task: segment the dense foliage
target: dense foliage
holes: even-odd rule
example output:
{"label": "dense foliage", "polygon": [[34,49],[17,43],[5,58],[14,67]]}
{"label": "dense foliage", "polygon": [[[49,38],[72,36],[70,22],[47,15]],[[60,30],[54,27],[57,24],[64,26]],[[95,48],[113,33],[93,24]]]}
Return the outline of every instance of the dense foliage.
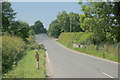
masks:
{"label": "dense foliage", "polygon": [[[120,42],[119,39],[120,37],[118,37],[118,33],[120,33],[120,25],[119,25],[120,23],[118,18],[120,18],[119,9],[117,7],[120,7],[120,5],[118,5],[118,2],[98,2],[100,3],[96,2],[90,2],[86,3],[80,3],[82,9],[80,10],[84,12],[84,14],[82,15],[80,15],[82,19],[80,19],[80,22],[82,29],[86,30],[84,31],[93,32],[95,36],[94,40],[94,44],[97,44],[109,42],[111,45],[111,43]],[[114,8],[117,8],[118,13],[116,15],[116,9]],[[116,5],[117,3],[117,6]]]}
{"label": "dense foliage", "polygon": [[61,41],[69,44],[69,43],[73,42],[71,43],[84,44],[90,44],[92,39],[93,33],[91,33],[85,32],[87,33],[83,32],[79,32],[75,33],[77,32],[71,33],[67,32],[69,33],[63,32],[65,33],[61,33],[59,39]]}
{"label": "dense foliage", "polygon": [[12,65],[14,64],[15,65],[20,58],[24,55],[25,48],[27,47],[24,41],[20,38],[13,36],[8,35],[4,35],[3,37],[2,35],[2,72],[4,73],[11,69]]}
{"label": "dense foliage", "polygon": [[[61,14],[60,12],[58,16],[57,14],[57,19],[52,22],[49,26],[48,33],[49,36],[58,37],[59,37],[60,33],[65,32],[71,32],[69,31],[74,32],[81,32],[79,31],[83,32],[82,28],[80,27],[79,20],[80,19],[79,14],[71,12],[72,13],[67,14],[67,12],[63,11]],[[71,25],[71,29],[70,27]]]}
{"label": "dense foliage", "polygon": [[11,4],[12,3],[6,2],[2,2],[2,34],[3,36],[6,32],[13,36],[17,36],[22,38],[23,40],[27,42],[27,38],[29,37],[29,25],[27,23],[20,21],[16,21],[14,20],[16,15],[16,12],[12,9]]}
{"label": "dense foliage", "polygon": [[58,23],[57,19],[55,20],[50,24],[48,32],[48,36],[59,37],[60,33],[61,33],[61,29]]}
{"label": "dense foliage", "polygon": [[9,30],[11,22],[14,20],[16,13],[12,8],[11,5],[11,3],[7,2],[2,2],[2,30],[3,32],[8,31],[9,32],[11,30]]}
{"label": "dense foliage", "polygon": [[34,25],[32,25],[30,29],[36,34],[42,33],[46,33],[46,29],[44,27],[43,23],[39,20],[35,22]]}
{"label": "dense foliage", "polygon": [[12,35],[15,35],[22,38],[24,41],[27,41],[27,39],[29,36],[29,25],[27,23],[20,21],[13,21],[11,24],[11,26],[10,31]]}

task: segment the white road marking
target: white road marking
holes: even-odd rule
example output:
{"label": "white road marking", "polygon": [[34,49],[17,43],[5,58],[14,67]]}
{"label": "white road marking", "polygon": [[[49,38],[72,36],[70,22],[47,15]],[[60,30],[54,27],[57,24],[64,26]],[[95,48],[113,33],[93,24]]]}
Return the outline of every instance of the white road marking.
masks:
{"label": "white road marking", "polygon": [[115,78],[111,76],[106,73],[102,72],[103,75],[105,75],[110,78]]}
{"label": "white road marking", "polygon": [[50,67],[47,69],[49,69],[48,73],[49,77],[52,77],[53,76],[53,72],[51,66],[48,55],[48,53],[49,52],[45,51],[46,52],[46,56],[48,64],[47,66]]}
{"label": "white road marking", "polygon": [[48,52],[46,50],[46,56],[49,63],[49,61]]}

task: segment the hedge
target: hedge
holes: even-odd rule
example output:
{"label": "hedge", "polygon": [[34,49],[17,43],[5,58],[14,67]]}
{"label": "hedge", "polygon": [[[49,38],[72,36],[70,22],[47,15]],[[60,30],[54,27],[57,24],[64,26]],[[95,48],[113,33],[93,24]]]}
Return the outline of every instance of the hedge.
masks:
{"label": "hedge", "polygon": [[61,33],[59,39],[60,41],[68,43],[73,42],[73,43],[82,44],[90,44],[93,36],[93,33],[81,32],[77,32],[79,33],[75,32],[71,33],[67,32],[63,32],[65,33]]}
{"label": "hedge", "polygon": [[2,72],[5,73],[12,68],[12,65],[17,64],[17,61],[24,55],[24,51],[26,47],[26,44],[21,38],[13,36],[5,35],[3,35],[2,38]]}

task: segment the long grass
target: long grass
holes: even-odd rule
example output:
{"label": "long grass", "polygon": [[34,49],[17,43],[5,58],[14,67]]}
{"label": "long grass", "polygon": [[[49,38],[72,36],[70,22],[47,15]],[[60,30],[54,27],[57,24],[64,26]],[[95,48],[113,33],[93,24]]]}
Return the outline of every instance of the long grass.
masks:
{"label": "long grass", "polygon": [[69,48],[76,51],[91,55],[96,56],[102,58],[103,58],[117,62],[120,62],[120,60],[118,60],[118,45],[114,46],[115,45],[110,45],[108,46],[104,45],[104,47],[99,47],[99,50],[96,50],[96,45],[87,45],[87,47],[86,49],[83,45],[83,48],[75,48],[71,45],[67,43],[60,40],[55,40],[58,42],[62,44],[68,48]]}
{"label": "long grass", "polygon": [[38,50],[32,50],[30,51],[25,52],[28,53],[19,61],[17,66],[13,68],[14,69],[8,72],[8,73],[3,76],[3,78],[45,78],[46,77],[45,72],[46,70],[44,65],[45,63],[45,51],[44,50],[40,50],[39,53],[38,51],[40,59],[39,62],[40,69],[38,70],[36,66],[35,52]]}

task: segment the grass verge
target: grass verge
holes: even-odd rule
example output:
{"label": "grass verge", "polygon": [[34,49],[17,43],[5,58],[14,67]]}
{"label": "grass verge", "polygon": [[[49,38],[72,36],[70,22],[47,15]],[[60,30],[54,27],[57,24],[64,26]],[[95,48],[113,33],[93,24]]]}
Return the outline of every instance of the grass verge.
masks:
{"label": "grass verge", "polygon": [[[65,43],[59,40],[55,40],[60,43],[66,47],[73,50],[87,54],[95,56],[102,58],[103,58],[103,53],[105,55],[105,59],[111,60],[117,62],[120,62],[120,61],[118,61],[118,55],[114,56],[110,54],[103,50],[96,51],[98,50],[94,49],[94,47],[89,46],[85,49],[86,48],[76,48],[72,47],[72,45]],[[116,49],[116,51],[117,51],[117,50]]]}
{"label": "grass verge", "polygon": [[8,72],[8,73],[3,76],[3,78],[44,78],[47,76],[45,74],[46,70],[44,65],[45,63],[45,51],[44,50],[40,50],[38,53],[39,53],[39,64],[40,68],[38,71],[36,65],[36,61],[35,54],[37,50],[30,50],[32,51],[27,51],[25,56],[19,61],[17,66],[13,68],[14,69]]}

